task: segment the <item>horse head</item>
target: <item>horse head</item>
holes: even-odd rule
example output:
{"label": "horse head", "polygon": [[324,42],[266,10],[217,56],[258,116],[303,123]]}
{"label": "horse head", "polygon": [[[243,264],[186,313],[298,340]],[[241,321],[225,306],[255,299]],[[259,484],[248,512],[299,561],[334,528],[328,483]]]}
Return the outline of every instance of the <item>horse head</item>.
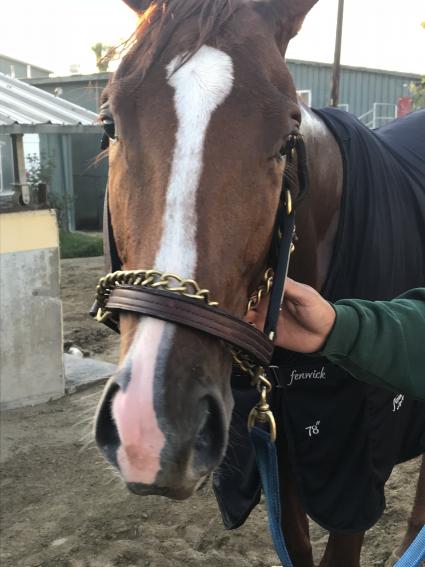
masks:
{"label": "horse head", "polygon": [[[197,281],[226,311],[243,318],[249,294],[257,287],[266,265],[280,195],[285,159],[279,151],[300,127],[300,111],[294,86],[284,61],[285,49],[316,0],[158,0],[155,4],[141,0],[125,0],[141,17],[133,43],[103,95],[116,130],[109,151],[109,205],[114,237],[124,269],[153,269]],[[119,372],[106,387],[96,420],[96,439],[103,453],[118,469],[130,489],[141,494],[161,494],[176,498],[188,497],[221,460],[225,452],[233,404],[230,386],[231,357],[224,343],[201,332],[153,318],[124,313],[120,315],[121,351]]]}

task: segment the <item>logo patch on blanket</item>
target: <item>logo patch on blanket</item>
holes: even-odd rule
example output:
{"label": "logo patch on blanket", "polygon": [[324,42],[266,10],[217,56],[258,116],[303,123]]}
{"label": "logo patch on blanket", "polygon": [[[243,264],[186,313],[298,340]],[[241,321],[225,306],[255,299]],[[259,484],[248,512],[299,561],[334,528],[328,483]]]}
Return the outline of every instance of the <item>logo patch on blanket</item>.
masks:
{"label": "logo patch on blanket", "polygon": [[307,380],[326,380],[326,373],[325,368],[323,365],[319,370],[315,369],[303,372],[296,370],[298,369],[293,369],[290,375],[290,379],[287,385],[288,387],[292,386],[294,382],[302,381]]}

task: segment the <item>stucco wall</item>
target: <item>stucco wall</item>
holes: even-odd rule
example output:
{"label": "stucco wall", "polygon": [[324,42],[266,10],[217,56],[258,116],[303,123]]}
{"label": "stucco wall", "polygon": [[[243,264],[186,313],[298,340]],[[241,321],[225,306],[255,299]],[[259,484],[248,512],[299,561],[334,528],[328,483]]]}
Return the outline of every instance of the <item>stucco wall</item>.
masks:
{"label": "stucco wall", "polygon": [[59,289],[59,255],[57,222],[53,211],[44,210],[0,214],[0,297],[1,319],[0,348],[0,408],[5,409],[43,402],[47,400],[59,397],[64,394],[62,311]]}

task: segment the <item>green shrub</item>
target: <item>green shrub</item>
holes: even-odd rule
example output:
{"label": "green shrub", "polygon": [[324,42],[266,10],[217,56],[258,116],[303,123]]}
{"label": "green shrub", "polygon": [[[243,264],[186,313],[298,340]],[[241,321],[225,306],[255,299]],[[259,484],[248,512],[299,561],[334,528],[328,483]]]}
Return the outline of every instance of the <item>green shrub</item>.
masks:
{"label": "green shrub", "polygon": [[86,257],[99,256],[103,255],[103,250],[102,237],[95,235],[89,235],[84,233],[72,232],[67,232],[60,229],[60,252],[61,258],[67,258]]}

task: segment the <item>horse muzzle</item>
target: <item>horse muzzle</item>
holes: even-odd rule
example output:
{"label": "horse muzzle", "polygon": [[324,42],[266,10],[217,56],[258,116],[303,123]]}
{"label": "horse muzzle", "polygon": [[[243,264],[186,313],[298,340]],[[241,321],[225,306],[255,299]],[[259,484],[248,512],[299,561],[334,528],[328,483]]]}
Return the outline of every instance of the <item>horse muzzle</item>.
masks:
{"label": "horse muzzle", "polygon": [[119,472],[131,491],[140,495],[157,494],[176,499],[185,499],[191,495],[222,460],[227,444],[230,413],[223,402],[221,394],[211,381],[195,379],[188,396],[176,387],[175,398],[153,404],[157,409],[154,417],[142,403],[138,409],[138,392],[130,390],[130,370],[127,366],[109,381],[99,405],[95,423],[95,436],[98,446],[105,457]]}

